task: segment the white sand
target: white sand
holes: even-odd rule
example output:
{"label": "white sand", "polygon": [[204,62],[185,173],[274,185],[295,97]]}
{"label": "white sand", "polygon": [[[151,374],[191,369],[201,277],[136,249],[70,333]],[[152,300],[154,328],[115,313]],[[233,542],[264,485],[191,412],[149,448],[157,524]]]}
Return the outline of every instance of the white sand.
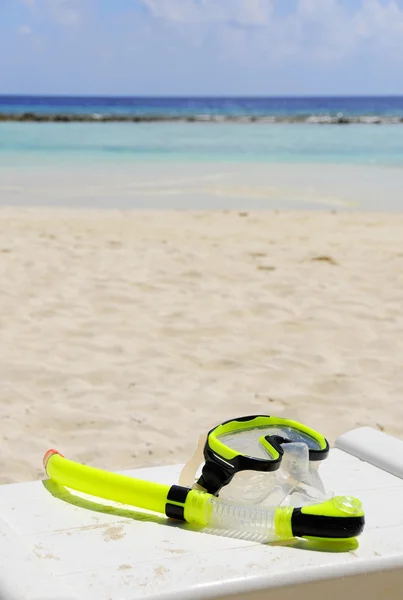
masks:
{"label": "white sand", "polygon": [[111,470],[184,461],[193,450],[200,433],[226,418],[262,412],[298,419],[322,431],[330,441],[345,430],[367,424],[403,437],[403,215],[324,213],[163,213],[60,211],[49,209],[1,209],[0,214],[1,325],[0,398],[0,483],[43,478],[42,455],[51,446],[73,459]]}

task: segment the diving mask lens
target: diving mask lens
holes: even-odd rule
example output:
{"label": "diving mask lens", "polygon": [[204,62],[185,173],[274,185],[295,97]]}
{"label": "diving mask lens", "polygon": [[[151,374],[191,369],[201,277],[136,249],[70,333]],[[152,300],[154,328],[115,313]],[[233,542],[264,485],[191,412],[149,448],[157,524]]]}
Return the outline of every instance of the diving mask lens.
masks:
{"label": "diving mask lens", "polygon": [[314,464],[328,456],[329,448],[327,440],[320,434],[295,421],[270,416],[258,415],[228,421],[211,430],[208,434],[204,449],[205,463],[200,477],[197,482],[197,487],[224,498],[256,504],[280,505],[286,500],[290,501],[292,493],[297,495],[299,503],[304,497],[307,502],[325,497],[325,491]]}

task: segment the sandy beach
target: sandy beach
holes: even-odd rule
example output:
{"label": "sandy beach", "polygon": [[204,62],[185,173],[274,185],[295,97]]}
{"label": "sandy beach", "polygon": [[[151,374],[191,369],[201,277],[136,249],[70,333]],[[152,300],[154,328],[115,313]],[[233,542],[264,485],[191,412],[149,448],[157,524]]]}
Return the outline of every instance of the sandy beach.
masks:
{"label": "sandy beach", "polygon": [[1,328],[0,395],[0,484],[43,478],[42,454],[54,446],[67,456],[103,468],[120,470],[133,467],[184,462],[194,449],[199,434],[225,418],[257,413],[282,415],[300,420],[322,431],[330,441],[347,429],[366,424],[403,437],[403,237],[403,214],[320,212],[207,212],[152,212],[42,208],[1,208],[0,215]]}

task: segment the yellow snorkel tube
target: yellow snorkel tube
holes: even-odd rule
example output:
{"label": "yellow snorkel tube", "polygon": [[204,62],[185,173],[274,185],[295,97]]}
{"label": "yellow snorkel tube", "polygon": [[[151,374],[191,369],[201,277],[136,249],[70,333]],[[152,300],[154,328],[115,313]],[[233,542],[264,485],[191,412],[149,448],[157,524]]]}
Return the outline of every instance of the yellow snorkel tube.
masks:
{"label": "yellow snorkel tube", "polygon": [[51,449],[45,454],[43,462],[47,475],[55,482],[68,488],[97,497],[164,514],[168,517],[199,526],[262,536],[267,542],[291,539],[296,537],[332,540],[344,540],[354,538],[360,534],[364,527],[364,514],[360,501],[354,497],[338,496],[321,503],[304,506],[300,508],[286,507],[265,507],[238,504],[224,500],[209,493],[181,486],[156,483],[98,469],[71,461],[63,457],[57,450]]}

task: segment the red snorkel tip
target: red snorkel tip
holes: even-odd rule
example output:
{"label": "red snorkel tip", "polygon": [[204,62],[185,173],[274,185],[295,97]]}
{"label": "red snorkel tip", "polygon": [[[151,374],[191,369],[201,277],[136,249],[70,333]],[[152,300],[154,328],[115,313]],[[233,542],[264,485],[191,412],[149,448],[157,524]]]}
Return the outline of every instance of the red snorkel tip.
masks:
{"label": "red snorkel tip", "polygon": [[45,470],[46,470],[47,464],[51,456],[55,455],[55,454],[59,455],[63,457],[63,456],[60,452],[55,449],[49,449],[45,454],[43,458],[43,465]]}

